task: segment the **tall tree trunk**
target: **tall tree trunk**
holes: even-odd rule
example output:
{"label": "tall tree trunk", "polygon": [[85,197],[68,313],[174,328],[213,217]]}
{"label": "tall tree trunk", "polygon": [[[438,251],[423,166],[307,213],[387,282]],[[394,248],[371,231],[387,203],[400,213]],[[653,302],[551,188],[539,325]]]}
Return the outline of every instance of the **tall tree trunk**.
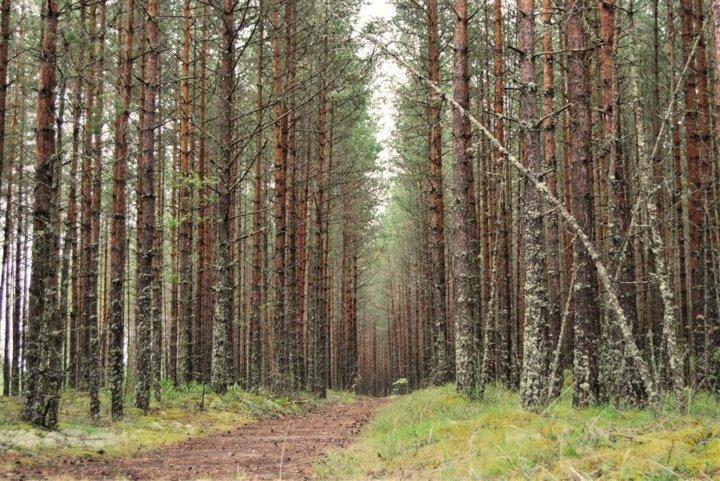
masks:
{"label": "tall tree trunk", "polygon": [[[7,396],[11,395],[11,335],[10,306],[12,298],[10,294],[11,260],[11,248],[13,224],[12,206],[13,194],[14,155],[4,155],[4,151],[0,149],[0,163],[6,158],[7,180],[5,203],[5,214],[2,249],[2,260],[0,264],[0,315],[4,320],[4,347],[3,370],[3,395]],[[17,119],[17,111],[19,99],[19,84],[16,83],[13,110],[10,126],[14,129]],[[4,142],[0,139],[1,148],[4,148]],[[0,164],[0,177],[2,176],[2,168]],[[0,104],[0,110],[5,108]],[[6,115],[3,111],[1,115]],[[0,82],[4,81],[1,77]]]}
{"label": "tall tree trunk", "polygon": [[[11,0],[2,0],[0,7],[0,192],[2,192],[4,166],[6,158],[5,151],[5,125],[7,114],[8,69],[9,63],[9,47],[11,32],[10,28],[11,6]],[[7,176],[10,177],[9,167]]]}
{"label": "tall tree trunk", "polygon": [[[14,142],[8,145],[7,155],[0,151],[6,161],[7,177],[6,196],[5,203],[6,209],[3,244],[2,273],[3,277],[0,286],[0,295],[5,294],[0,300],[0,315],[4,315],[5,323],[4,369],[3,373],[4,387],[4,392],[6,396],[17,394],[15,387],[18,374],[15,370],[15,360],[18,354],[19,347],[11,341],[17,334],[11,326],[11,306],[13,298],[10,287],[10,280],[13,276],[15,285],[19,285],[18,273],[11,276],[13,268],[11,263],[13,219],[17,225],[16,229],[15,242],[19,243],[22,232],[19,228],[21,223],[19,198],[16,202],[18,206],[16,210],[17,214],[13,218],[12,211],[13,201],[12,184],[17,184],[18,199],[22,188],[19,181],[14,182],[15,171],[21,171],[22,165],[16,165],[16,150],[18,142]],[[16,59],[15,83],[13,96],[12,111],[9,123],[9,129],[13,132],[17,129],[21,106],[20,98],[22,62],[19,54]],[[15,262],[20,258],[20,248],[15,248]]]}
{"label": "tall tree trunk", "polygon": [[[99,329],[99,293],[98,280],[100,268],[99,260],[102,182],[102,171],[101,167],[102,147],[103,105],[102,105],[104,62],[104,44],[106,21],[106,2],[101,0],[100,7],[99,29],[94,36],[92,48],[95,53],[95,61],[90,70],[91,80],[94,94],[93,109],[92,113],[88,113],[88,126],[93,134],[86,132],[92,164],[91,183],[92,197],[90,203],[90,241],[87,252],[87,282],[83,304],[85,320],[87,328],[87,342],[88,350],[85,354],[87,383],[90,396],[90,416],[97,421],[99,417],[100,404],[99,395],[101,363],[99,353],[100,342]],[[97,27],[95,5],[91,10],[91,32]]]}
{"label": "tall tree trunk", "polygon": [[[545,398],[549,352],[549,346],[544,329],[548,319],[548,305],[546,269],[543,241],[543,213],[542,204],[538,191],[525,178],[524,205],[525,218],[523,231],[524,253],[524,260],[526,272],[524,290],[525,299],[523,345],[523,363],[521,387],[521,403],[526,409],[537,410],[543,407],[546,402]],[[540,140],[536,114],[535,57],[535,7],[534,0],[518,0],[518,37],[520,98],[521,148],[525,158],[524,164],[530,172],[539,173],[541,169]]]}
{"label": "tall tree trunk", "polygon": [[91,264],[92,256],[92,192],[93,170],[92,133],[94,113],[95,87],[93,72],[96,61],[95,47],[96,27],[96,5],[89,6],[86,1],[82,3],[80,16],[82,28],[88,29],[89,43],[82,46],[89,50],[87,67],[83,75],[86,88],[86,93],[84,101],[84,123],[82,131],[81,193],[80,198],[80,262],[78,270],[81,277],[81,285],[79,299],[78,354],[79,383],[77,388],[87,388],[88,384],[89,372],[94,366],[87,357],[90,351],[90,325],[93,314],[93,305],[92,300],[96,298],[96,287],[91,282],[93,268]]}
{"label": "tall tree trunk", "polygon": [[222,158],[219,164],[217,227],[216,283],[215,287],[216,299],[213,326],[213,336],[211,382],[214,390],[219,393],[224,393],[230,380],[228,361],[228,331],[232,322],[232,307],[233,279],[230,267],[232,260],[230,250],[230,240],[231,227],[230,208],[235,180],[232,176],[234,160],[233,137],[233,94],[235,81],[233,77],[235,28],[233,16],[234,4],[233,0],[224,0],[222,23],[222,53],[220,69],[220,83],[223,116],[221,131]]}
{"label": "tall tree trunk", "polygon": [[[152,267],[152,287],[151,340],[151,372],[152,378],[151,383],[154,396],[157,402],[161,400],[160,384],[163,347],[163,331],[162,327],[163,313],[163,281],[162,276],[164,261],[164,239],[165,177],[165,144],[162,137],[163,130],[159,128],[154,140],[157,148],[155,172],[155,218],[154,247]],[[156,105],[156,116],[158,125],[163,124],[162,75],[158,70],[158,85]],[[159,69],[161,64],[157,63]]]}
{"label": "tall tree trunk", "polygon": [[[615,5],[613,0],[600,0],[598,4],[599,20],[599,31],[602,44],[600,51],[600,70],[602,90],[602,124],[603,142],[602,153],[609,168],[609,180],[611,192],[608,198],[608,229],[610,236],[610,257],[615,261],[614,269],[618,274],[618,280],[621,286],[618,290],[620,303],[630,325],[635,327],[638,323],[636,308],[634,264],[632,250],[623,246],[628,229],[628,211],[624,162],[620,156],[617,137],[618,127],[616,120],[619,114],[615,107],[617,101],[615,89]],[[631,373],[618,371],[627,364],[623,361],[622,336],[616,325],[608,325],[607,333],[609,344],[604,362],[611,375],[606,384],[614,384],[613,391],[625,397],[632,396]]]}
{"label": "tall tree trunk", "polygon": [[155,119],[158,88],[158,63],[159,59],[158,30],[158,0],[148,0],[144,35],[147,48],[144,58],[145,70],[143,80],[145,87],[140,144],[140,155],[138,169],[139,181],[137,226],[138,230],[136,296],[136,362],[137,380],[135,406],[146,412],[149,408],[152,379],[151,353],[152,339],[152,313],[154,240],[156,227],[155,215]]}
{"label": "tall tree trunk", "polygon": [[26,259],[23,238],[27,222],[22,206],[23,204],[23,171],[22,166],[18,166],[18,179],[16,196],[18,200],[16,210],[16,215],[17,223],[15,237],[15,250],[14,283],[13,296],[14,300],[12,318],[12,344],[11,377],[10,392],[14,395],[20,395],[21,359],[21,319],[23,314],[22,307],[24,299],[25,285],[26,280],[23,268]]}
{"label": "tall tree trunk", "polygon": [[122,106],[116,117],[115,126],[115,155],[113,167],[113,197],[111,237],[111,284],[109,317],[108,321],[109,335],[109,375],[111,387],[111,411],[113,419],[120,419],[123,415],[124,346],[124,308],[126,245],[126,193],[129,132],[128,133],[132,90],[132,73],[134,30],[133,24],[134,0],[126,0],[126,23],[124,35],[124,51],[121,56],[120,67],[122,71],[121,79],[118,83],[118,88],[122,101]]}
{"label": "tall tree trunk", "polygon": [[[685,228],[683,210],[683,196],[681,142],[680,131],[677,120],[677,111],[676,104],[674,101],[671,106],[670,130],[671,136],[672,169],[674,179],[671,199],[674,206],[674,240],[672,244],[677,248],[677,254],[671,270],[675,272],[675,295],[679,309],[679,321],[681,327],[678,334],[681,342],[689,343],[688,330],[686,263],[685,255],[686,249]],[[676,71],[676,51],[675,47],[676,33],[673,0],[667,0],[667,7],[667,48],[669,52],[669,68],[670,90],[674,92],[677,86]]]}
{"label": "tall tree trunk", "polygon": [[[720,111],[720,1],[716,0],[711,0],[711,11],[714,35],[713,56],[715,60],[714,65],[715,80],[714,87],[714,98],[716,111]],[[720,122],[715,125],[719,139],[720,137]]]}
{"label": "tall tree trunk", "polygon": [[288,345],[288,369],[292,374],[290,386],[294,387],[301,386],[301,373],[300,364],[303,358],[300,348],[299,339],[295,332],[298,320],[297,264],[297,194],[298,190],[297,143],[296,82],[296,14],[296,4],[295,0],[289,0],[285,6],[286,42],[286,79],[288,101],[287,118],[287,174],[288,178],[287,195],[287,224],[286,237],[287,253],[285,277],[285,287],[287,298],[286,330]]}
{"label": "tall tree trunk", "polygon": [[[308,334],[309,340],[309,346],[312,356],[309,360],[310,373],[309,378],[311,390],[322,397],[326,395],[325,356],[325,346],[321,333],[327,321],[324,316],[323,281],[322,258],[324,221],[325,169],[326,144],[327,134],[326,130],[328,86],[326,75],[321,74],[321,79],[317,136],[318,145],[317,154],[316,190],[314,199],[315,209],[315,240],[311,278],[312,286],[312,309]],[[328,56],[328,46],[327,35],[323,35],[323,64],[326,64]],[[327,32],[327,19],[326,17],[324,31]]]}
{"label": "tall tree trunk", "polygon": [[284,101],[283,78],[281,64],[281,46],[280,42],[282,25],[278,0],[271,0],[272,40],[272,59],[273,81],[272,86],[274,133],[274,167],[275,197],[274,201],[275,235],[273,260],[275,279],[274,341],[275,354],[274,365],[274,382],[277,388],[283,390],[287,388],[287,349],[285,309],[285,277],[286,193],[287,148],[284,125],[287,121]]}
{"label": "tall tree trunk", "polygon": [[207,116],[207,80],[208,30],[208,9],[204,5],[202,13],[203,20],[201,29],[200,64],[200,81],[198,105],[199,115],[199,135],[197,148],[198,154],[198,177],[200,188],[199,196],[198,258],[198,263],[196,277],[195,296],[196,302],[195,306],[194,325],[186,341],[186,345],[181,345],[181,349],[186,349],[188,353],[188,360],[183,364],[187,367],[186,378],[181,377],[182,382],[201,379],[203,371],[202,357],[204,350],[204,331],[208,324],[208,312],[212,306],[209,289],[210,249],[209,189],[208,180],[208,164],[206,142]]}
{"label": "tall tree trunk", "polygon": [[345,389],[350,385],[349,381],[351,369],[351,359],[349,355],[351,347],[350,342],[350,332],[352,328],[352,302],[351,298],[352,286],[352,277],[350,255],[351,246],[350,231],[350,219],[349,193],[345,192],[343,196],[342,212],[342,236],[341,269],[342,274],[341,285],[341,324],[338,342],[339,346],[338,355],[340,358],[338,364],[338,376],[339,380],[338,385]]}
{"label": "tall tree trunk", "polygon": [[[688,228],[689,234],[688,245],[689,261],[685,267],[686,276],[685,280],[686,298],[682,300],[689,306],[688,313],[687,337],[690,360],[690,379],[692,383],[697,382],[697,366],[699,353],[697,336],[698,332],[696,315],[697,309],[693,302],[696,298],[695,292],[699,287],[694,284],[696,277],[695,271],[696,263],[695,251],[699,246],[699,242],[697,226],[693,226],[693,221],[701,220],[702,214],[701,207],[698,202],[700,193],[696,189],[700,183],[698,167],[699,163],[699,154],[697,126],[698,118],[697,87],[697,78],[695,66],[695,57],[691,57],[692,46],[695,35],[693,24],[693,0],[680,0],[680,13],[682,60],[683,65],[689,62],[690,66],[685,82],[684,97],[685,154],[688,171],[688,209],[689,221]],[[682,185],[682,167],[676,171],[681,185]]]}
{"label": "tall tree trunk", "polygon": [[40,58],[36,115],[36,151],[33,222],[32,265],[30,285],[30,310],[27,329],[27,341],[24,348],[27,376],[22,419],[35,425],[52,429],[56,428],[60,391],[62,383],[61,358],[63,325],[61,317],[57,311],[58,270],[59,266],[57,225],[58,221],[57,205],[59,161],[55,148],[55,102],[57,49],[58,5],[54,0],[45,0],[42,5],[41,18]]}
{"label": "tall tree trunk", "polygon": [[710,139],[710,122],[706,52],[703,28],[704,24],[703,0],[694,0],[692,10],[694,37],[692,41],[697,41],[695,57],[695,69],[697,84],[697,105],[695,115],[695,129],[697,148],[697,159],[688,159],[688,195],[689,229],[690,276],[692,316],[697,322],[696,330],[698,337],[696,346],[698,353],[699,382],[712,377],[711,362],[713,343],[710,339],[713,321],[705,317],[706,299],[705,245],[708,182],[709,171],[709,160],[711,148]]}
{"label": "tall tree trunk", "polygon": [[[430,212],[429,235],[429,242],[431,266],[432,304],[432,358],[431,376],[432,382],[438,386],[448,381],[450,372],[448,347],[446,309],[445,248],[443,186],[441,122],[440,96],[432,89],[428,89],[429,159],[429,183],[428,200]],[[432,82],[439,83],[440,76],[438,8],[437,0],[427,0],[428,77]]]}
{"label": "tall tree trunk", "polygon": [[[179,229],[177,224],[170,229],[170,266],[176,277],[170,282],[169,319],[167,329],[168,343],[164,358],[166,375],[175,385],[179,385],[177,372],[178,360],[178,331],[180,320],[179,296],[181,275],[179,267]],[[172,163],[170,213],[170,219],[177,219],[181,223],[179,211],[179,193],[181,185],[179,180],[181,173],[180,168],[181,146],[180,141],[181,119],[176,117],[173,121],[172,136]],[[190,294],[192,296],[192,279],[189,280]],[[188,246],[191,245],[192,234],[188,240]],[[187,307],[191,307],[190,300]]]}
{"label": "tall tree trunk", "polygon": [[[329,101],[329,120],[327,130],[327,171],[323,188],[325,192],[325,206],[323,211],[322,236],[320,279],[321,284],[320,323],[318,327],[318,357],[319,361],[318,382],[322,384],[322,390],[329,386],[331,361],[332,359],[331,330],[333,323],[332,303],[333,299],[330,288],[332,283],[332,274],[330,270],[330,247],[331,239],[330,220],[332,219],[333,195],[334,152],[335,132],[335,102],[330,96]],[[328,64],[329,59],[323,63]],[[324,390],[321,395],[325,395]]]}
{"label": "tall tree trunk", "polygon": [[[300,374],[298,378],[301,386],[306,385],[307,377],[307,347],[305,327],[307,297],[305,293],[306,283],[307,256],[308,210],[309,197],[311,179],[310,175],[311,161],[310,152],[312,143],[309,137],[305,139],[306,149],[304,157],[304,168],[299,199],[299,206],[297,232],[297,249],[298,253],[297,264],[297,275],[298,283],[296,287],[298,300],[298,310],[297,323],[295,327],[295,333],[298,339],[299,350],[302,354],[302,359],[299,359]],[[310,115],[305,115],[304,120],[304,126],[310,125]],[[313,292],[309,288],[307,292]]]}
{"label": "tall tree trunk", "polygon": [[190,211],[190,154],[190,90],[189,86],[190,70],[190,23],[191,11],[190,0],[183,0],[183,34],[181,100],[180,161],[180,222],[179,239],[180,249],[179,272],[180,281],[179,298],[180,306],[178,324],[179,337],[177,375],[175,382],[187,382],[191,377],[191,353],[190,344],[192,336],[192,289],[191,238],[193,224]]}
{"label": "tall tree trunk", "polygon": [[[453,112],[453,246],[453,262],[455,307],[453,313],[456,332],[456,369],[457,391],[474,396],[482,396],[484,386],[478,370],[476,350],[479,346],[475,338],[474,330],[478,301],[473,284],[474,263],[478,261],[471,240],[476,236],[468,219],[475,214],[470,191],[474,188],[467,164],[472,161],[468,155],[470,148],[470,123],[462,110],[455,108]],[[454,55],[453,98],[463,109],[468,110],[470,106],[469,94],[468,49],[467,28],[468,16],[466,0],[454,0],[454,8],[456,16],[453,41]]]}
{"label": "tall tree trunk", "polygon": [[263,2],[261,0],[259,6],[259,15],[257,53],[257,69],[256,88],[257,92],[256,115],[256,137],[254,167],[253,223],[252,234],[253,239],[251,297],[251,312],[249,332],[249,388],[255,390],[259,388],[261,383],[262,364],[261,329],[263,246],[261,231],[262,220],[261,205],[263,185],[262,181],[263,121],[264,108],[263,87],[263,56],[265,39]]}
{"label": "tall tree trunk", "polygon": [[[544,160],[543,169],[546,173],[547,186],[553,196],[558,196],[557,180],[556,127],[554,108],[554,90],[555,86],[552,23],[552,0],[542,0],[542,12],[543,78],[543,132]],[[558,215],[554,212],[550,212],[545,217],[545,227],[547,251],[546,263],[547,271],[548,325],[546,334],[549,352],[555,352],[560,337],[561,319],[561,280],[559,246],[560,241]],[[552,387],[552,397],[559,396],[561,385],[558,383]]]}
{"label": "tall tree trunk", "polygon": [[[79,345],[81,326],[81,275],[78,271],[80,267],[81,257],[78,239],[78,201],[77,174],[80,152],[81,121],[83,106],[83,92],[84,82],[81,75],[76,75],[74,89],[72,139],[69,186],[68,193],[68,207],[66,219],[66,237],[71,246],[71,253],[72,277],[70,281],[71,301],[71,307],[68,317],[67,325],[69,333],[68,344],[68,368],[66,373],[70,386],[77,387],[79,383],[80,366]],[[81,57],[78,63],[82,66],[84,56],[81,51]]]}
{"label": "tall tree trunk", "polygon": [[[590,239],[594,239],[593,228],[591,183],[589,179],[592,162],[590,147],[590,132],[591,126],[589,96],[589,73],[587,65],[587,39],[584,24],[587,7],[586,0],[565,0],[568,13],[567,24],[568,69],[568,99],[570,103],[570,122],[571,144],[570,148],[572,195],[572,213],[580,227]],[[574,241],[574,266],[576,281],[574,305],[575,322],[574,327],[575,341],[574,350],[574,391],[573,404],[578,407],[594,404],[598,398],[597,338],[600,318],[597,303],[597,280],[592,260],[580,241]]]}
{"label": "tall tree trunk", "polygon": [[[495,200],[498,205],[494,221],[496,230],[495,275],[492,297],[494,304],[488,317],[485,343],[488,348],[484,362],[484,372],[501,380],[507,385],[512,385],[511,366],[512,362],[512,316],[510,266],[511,212],[510,200],[512,187],[509,170],[502,158],[502,153],[496,149],[495,156],[496,189]],[[503,29],[501,0],[495,0],[493,11],[495,96],[494,102],[495,124],[495,136],[501,145],[505,145],[504,104],[505,97],[504,88]],[[490,364],[490,356],[495,360]],[[488,366],[493,366],[489,373]]]}

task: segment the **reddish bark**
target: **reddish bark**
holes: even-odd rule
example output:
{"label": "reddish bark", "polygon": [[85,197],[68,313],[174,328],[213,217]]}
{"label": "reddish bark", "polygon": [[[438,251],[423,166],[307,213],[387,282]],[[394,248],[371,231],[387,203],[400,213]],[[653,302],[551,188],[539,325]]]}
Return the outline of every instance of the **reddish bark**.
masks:
{"label": "reddish bark", "polygon": [[285,311],[285,248],[286,226],[286,194],[287,148],[285,132],[286,111],[283,99],[283,74],[281,66],[281,51],[280,38],[282,25],[280,15],[279,2],[272,1],[271,17],[272,23],[272,63],[273,79],[272,88],[274,131],[274,171],[275,193],[274,206],[275,234],[273,264],[275,279],[274,341],[275,347],[275,381],[281,389],[287,388],[288,379],[284,379],[287,374],[287,333]]}
{"label": "reddish bark", "polygon": [[[477,321],[479,298],[479,293],[474,283],[477,279],[476,252],[477,226],[469,220],[476,217],[474,201],[474,186],[472,174],[470,151],[470,126],[467,116],[457,108],[453,110],[453,230],[453,291],[455,302],[453,314],[456,333],[455,369],[458,391],[471,395],[482,395],[484,386],[477,363],[479,357],[476,351],[480,347],[477,342],[475,328]],[[468,110],[470,106],[468,61],[467,57],[468,41],[467,35],[468,7],[466,0],[454,0],[454,10],[456,15],[453,40],[454,50],[453,98],[463,109]]]}
{"label": "reddish bark", "polygon": [[263,252],[264,245],[261,234],[262,222],[261,203],[263,186],[262,179],[262,161],[263,139],[262,129],[264,108],[263,89],[263,56],[265,36],[264,32],[263,7],[262,1],[259,5],[260,13],[258,28],[256,88],[257,92],[256,113],[256,137],[254,165],[253,223],[253,237],[251,308],[249,335],[249,357],[248,384],[251,389],[256,389],[260,387],[262,358],[261,343],[261,317]]}
{"label": "reddish bark", "polygon": [[108,324],[109,330],[109,359],[111,390],[111,407],[113,420],[123,417],[123,394],[122,390],[124,375],[124,302],[126,250],[126,192],[128,145],[128,131],[132,90],[132,70],[134,34],[133,21],[134,0],[128,0],[126,4],[126,26],[124,34],[125,47],[121,60],[122,75],[118,85],[123,107],[116,117],[115,128],[115,155],[113,170],[112,210],[113,214],[111,232],[111,281],[110,304]]}
{"label": "reddish bark", "polygon": [[143,81],[145,88],[140,142],[138,200],[138,242],[136,266],[137,270],[136,291],[136,327],[137,331],[136,346],[137,351],[136,358],[137,381],[135,405],[146,412],[149,407],[152,378],[151,366],[153,264],[155,241],[155,129],[156,103],[159,85],[158,70],[159,53],[158,48],[158,0],[148,0],[145,27],[145,41],[148,49],[144,57],[145,68]]}
{"label": "reddish bark", "polygon": [[61,360],[63,324],[62,318],[57,311],[56,298],[59,263],[57,230],[58,224],[57,200],[58,164],[59,160],[55,148],[55,102],[57,49],[58,5],[54,0],[45,0],[42,5],[41,20],[40,58],[36,115],[35,156],[35,175],[33,219],[32,267],[30,285],[30,306],[25,347],[26,373],[23,418],[32,424],[53,429],[57,426],[57,419],[60,391],[62,384]]}
{"label": "reddish bark", "polygon": [[[432,382],[438,385],[445,384],[450,375],[447,330],[446,305],[444,208],[443,191],[441,120],[440,100],[437,92],[430,88],[428,92],[429,158],[429,185],[428,200],[430,213],[429,230],[430,267],[432,292],[431,324],[432,328],[432,363],[431,372]],[[428,72],[429,81],[439,84],[440,79],[438,6],[436,0],[429,0],[427,4]]]}
{"label": "reddish bark", "polygon": [[179,340],[177,366],[172,367],[174,376],[170,375],[176,383],[190,381],[192,377],[191,347],[193,318],[192,305],[192,280],[193,275],[191,261],[192,248],[191,243],[193,224],[190,208],[191,197],[190,174],[191,163],[190,130],[190,90],[189,86],[190,74],[190,25],[191,9],[190,0],[184,0],[183,5],[182,79],[181,86],[180,164],[179,223],[179,291],[178,334]]}
{"label": "reddish bark", "polygon": [[[589,73],[587,61],[587,38],[584,25],[584,16],[587,9],[586,0],[566,0],[567,17],[568,76],[568,99],[571,105],[569,118],[571,138],[570,154],[572,191],[571,195],[572,213],[580,227],[590,239],[594,239],[592,203],[592,186],[590,176],[592,161],[590,146],[591,120],[589,98]],[[576,283],[574,303],[574,366],[575,386],[573,404],[578,407],[593,404],[598,398],[598,370],[597,359],[599,316],[597,304],[598,287],[596,274],[592,260],[582,244],[577,240],[574,245],[574,264]]]}

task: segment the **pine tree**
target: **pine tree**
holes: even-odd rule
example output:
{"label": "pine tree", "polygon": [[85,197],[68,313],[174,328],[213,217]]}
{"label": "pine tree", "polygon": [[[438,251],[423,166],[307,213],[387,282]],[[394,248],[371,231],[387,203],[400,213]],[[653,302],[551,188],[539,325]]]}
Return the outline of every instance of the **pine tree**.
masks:
{"label": "pine tree", "polygon": [[[592,241],[593,237],[592,194],[589,178],[592,161],[590,147],[590,100],[588,96],[589,74],[587,63],[587,35],[585,31],[584,20],[587,5],[585,0],[566,0],[566,6],[568,13],[567,24],[568,68],[568,92],[571,140],[570,157],[571,157],[572,213],[580,227]],[[597,347],[599,315],[596,299],[598,291],[596,274],[589,253],[577,240],[574,244],[574,257],[573,266],[575,278],[574,303],[574,365],[573,372],[575,380],[573,404],[578,407],[594,404],[598,398],[598,380]]]}
{"label": "pine tree", "polygon": [[[450,374],[449,363],[447,319],[445,269],[445,236],[442,159],[441,118],[440,98],[437,92],[430,88],[428,92],[429,158],[429,187],[428,200],[430,211],[429,230],[430,228],[429,244],[431,261],[432,309],[432,378],[434,383],[440,385],[447,381]],[[429,0],[427,4],[428,78],[435,83],[439,83],[440,76],[438,8],[437,0]]]}
{"label": "pine tree", "polygon": [[[521,387],[521,403],[526,409],[537,410],[545,405],[545,389],[547,381],[548,350],[549,344],[544,329],[548,321],[548,301],[546,281],[546,261],[543,246],[542,204],[539,193],[526,177],[525,181],[523,246],[526,272],[524,288],[525,296],[523,361]],[[539,128],[536,117],[535,48],[535,0],[518,0],[518,25],[521,140],[521,150],[524,154],[524,164],[530,172],[537,174],[541,169]]]}
{"label": "pine tree", "polygon": [[235,180],[233,175],[234,153],[233,127],[234,57],[234,40],[236,33],[234,22],[234,4],[232,0],[224,0],[222,10],[222,48],[221,71],[222,109],[224,115],[221,132],[222,159],[219,163],[218,201],[217,210],[217,225],[216,282],[215,289],[216,301],[213,322],[213,337],[211,382],[215,391],[219,393],[224,393],[230,380],[230,375],[228,363],[229,347],[228,333],[232,323],[232,293],[233,279],[229,265],[232,261],[230,253],[231,231],[230,207]]}
{"label": "pine tree", "polygon": [[41,9],[41,33],[36,120],[35,176],[33,218],[32,270],[30,284],[30,310],[25,355],[27,374],[23,412],[23,418],[34,425],[53,429],[57,426],[60,391],[62,384],[61,360],[63,331],[60,313],[57,309],[57,298],[59,263],[57,229],[58,225],[57,200],[58,191],[59,157],[55,149],[55,102],[58,22],[59,12],[57,3],[53,0],[45,0]]}
{"label": "pine tree", "polygon": [[126,20],[124,36],[125,47],[119,63],[123,73],[118,82],[118,87],[122,100],[122,106],[116,117],[115,126],[115,157],[113,167],[113,217],[111,237],[112,252],[111,261],[111,287],[108,325],[109,331],[109,359],[111,391],[111,408],[113,420],[123,417],[124,346],[124,306],[126,254],[126,194],[129,122],[132,92],[132,71],[134,36],[134,0],[128,0],[126,4]]}
{"label": "pine tree", "polygon": [[155,126],[156,102],[159,82],[158,77],[159,48],[158,37],[158,0],[148,0],[145,22],[144,41],[147,48],[144,57],[144,70],[143,83],[145,87],[142,118],[138,170],[139,177],[137,226],[138,232],[136,295],[137,301],[135,318],[137,327],[136,354],[137,383],[135,391],[135,406],[146,412],[149,408],[152,379],[151,352],[153,273],[153,260],[155,253],[155,171],[156,167],[155,156]]}

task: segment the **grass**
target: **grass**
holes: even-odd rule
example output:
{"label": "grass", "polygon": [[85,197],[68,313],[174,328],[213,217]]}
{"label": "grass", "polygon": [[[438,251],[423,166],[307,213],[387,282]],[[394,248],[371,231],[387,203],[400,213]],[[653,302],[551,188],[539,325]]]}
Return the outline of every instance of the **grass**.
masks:
{"label": "grass", "polygon": [[162,383],[161,402],[153,402],[147,416],[133,406],[132,390],[125,398],[125,416],[121,421],[111,422],[109,410],[109,391],[101,391],[101,418],[96,424],[88,418],[88,396],[84,393],[69,391],[63,395],[59,411],[60,422],[58,431],[48,431],[35,428],[20,420],[21,398],[0,398],[0,463],[21,461],[29,463],[64,457],[124,456],[194,437],[233,428],[267,415],[297,412],[307,406],[322,403],[345,402],[353,399],[352,394],[329,391],[327,399],[319,400],[306,393],[297,394],[292,398],[249,393],[233,387],[225,395],[218,395],[196,383],[177,388],[170,383]]}
{"label": "grass", "polygon": [[518,394],[497,386],[489,386],[483,401],[472,401],[456,393],[452,385],[442,387],[425,389],[399,398],[381,409],[365,431],[361,439],[347,450],[333,454],[315,465],[319,479],[408,479],[431,480],[540,479],[620,479],[637,480],[716,479],[720,476],[720,403],[713,397],[703,394],[695,396],[687,414],[677,414],[669,406],[657,415],[645,410],[618,410],[610,405],[578,410],[571,407],[571,389],[566,389],[562,397],[541,416],[521,410]]}

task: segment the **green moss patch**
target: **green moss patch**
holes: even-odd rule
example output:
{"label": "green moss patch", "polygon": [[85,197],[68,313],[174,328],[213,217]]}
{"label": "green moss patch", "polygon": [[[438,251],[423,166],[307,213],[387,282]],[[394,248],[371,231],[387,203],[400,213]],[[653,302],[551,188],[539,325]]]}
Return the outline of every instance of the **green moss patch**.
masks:
{"label": "green moss patch", "polygon": [[720,402],[703,394],[694,398],[688,414],[679,415],[669,405],[660,415],[644,410],[620,410],[610,405],[577,410],[571,407],[571,390],[567,388],[559,400],[540,415],[521,410],[518,395],[501,387],[490,385],[482,401],[472,401],[456,393],[452,384],[443,387],[426,389],[401,397],[381,409],[358,442],[345,451],[333,454],[315,466],[320,479],[441,479],[445,480],[500,479],[713,479],[720,475]]}

